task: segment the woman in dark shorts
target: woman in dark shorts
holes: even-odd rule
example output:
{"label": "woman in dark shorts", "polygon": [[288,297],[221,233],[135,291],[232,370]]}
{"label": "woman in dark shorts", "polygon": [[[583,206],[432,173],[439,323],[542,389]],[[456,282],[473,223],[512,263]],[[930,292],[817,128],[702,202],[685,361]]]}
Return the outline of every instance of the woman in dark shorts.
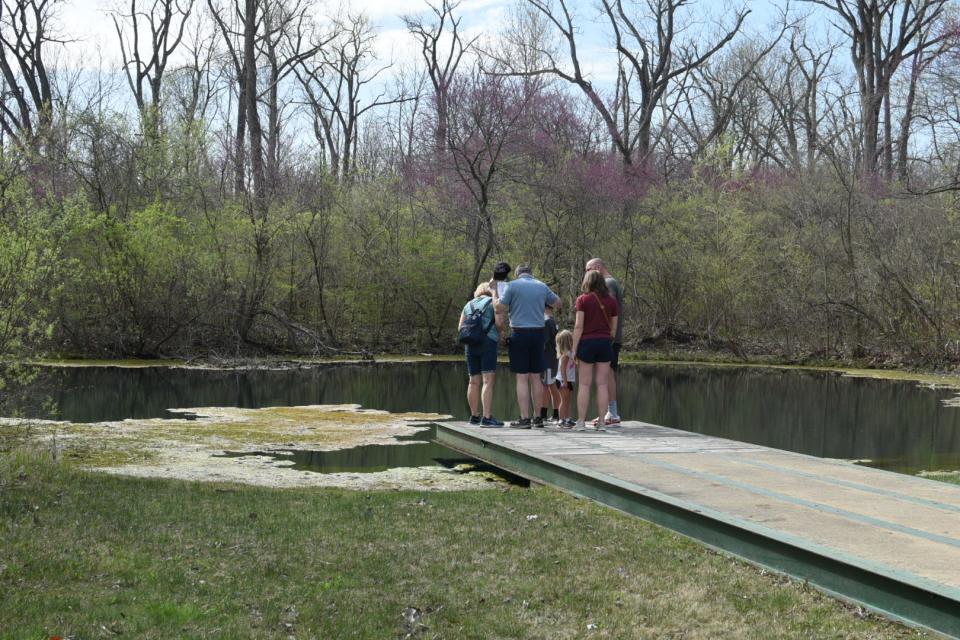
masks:
{"label": "woman in dark shorts", "polygon": [[481,283],[475,291],[474,299],[466,304],[461,314],[458,327],[462,327],[467,317],[477,310],[482,311],[482,320],[484,328],[489,327],[482,345],[466,346],[465,353],[469,379],[467,391],[467,398],[471,413],[470,423],[486,427],[500,427],[504,425],[491,414],[496,365],[499,331],[502,327],[502,319],[495,315],[494,303],[490,283]]}
{"label": "woman in dark shorts", "polygon": [[608,392],[607,385],[610,363],[613,358],[612,338],[616,331],[619,309],[615,298],[610,294],[602,274],[597,271],[589,271],[585,274],[581,288],[582,294],[575,302],[576,320],[573,338],[573,347],[578,363],[578,387],[577,400],[578,414],[577,429],[587,428],[586,419],[592,382],[596,381],[598,417],[596,423],[588,428],[601,429],[604,425],[604,417],[608,404]]}

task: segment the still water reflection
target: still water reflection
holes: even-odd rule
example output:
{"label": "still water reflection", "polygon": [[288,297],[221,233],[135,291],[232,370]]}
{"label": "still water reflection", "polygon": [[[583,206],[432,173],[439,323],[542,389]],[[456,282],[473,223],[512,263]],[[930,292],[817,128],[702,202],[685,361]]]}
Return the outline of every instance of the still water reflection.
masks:
{"label": "still water reflection", "polygon": [[232,458],[256,455],[268,457],[275,460],[291,462],[290,467],[297,470],[306,470],[323,473],[373,473],[395,468],[431,466],[437,464],[449,467],[474,461],[448,448],[429,442],[398,445],[364,445],[337,450],[327,451],[298,450],[294,451],[240,452],[227,452],[222,456]]}
{"label": "still water reflection", "polygon": [[[830,373],[754,368],[724,368],[678,365],[624,366],[619,379],[621,415],[634,419],[823,457],[870,459],[878,466],[903,471],[960,468],[960,408],[946,407],[942,401],[957,392],[917,387],[916,383],[849,378]],[[465,366],[452,363],[348,365],[288,371],[212,371],[175,369],[45,368],[26,386],[9,385],[0,399],[0,415],[21,415],[83,422],[166,416],[168,408],[215,406],[261,407],[265,406],[350,403],[393,411],[431,411],[465,417]],[[516,416],[512,378],[502,366],[495,394],[495,415],[506,419]]]}
{"label": "still water reflection", "polygon": [[506,481],[519,486],[529,486],[529,481],[505,471],[468,457],[433,442],[436,436],[435,426],[419,431],[410,436],[401,436],[396,439],[411,442],[402,444],[374,444],[327,451],[299,450],[287,451],[241,452],[225,452],[222,457],[238,458],[254,455],[288,463],[291,469],[323,473],[373,473],[396,468],[413,468],[439,465],[453,469],[460,467],[459,472],[464,473],[481,471],[494,474]]}

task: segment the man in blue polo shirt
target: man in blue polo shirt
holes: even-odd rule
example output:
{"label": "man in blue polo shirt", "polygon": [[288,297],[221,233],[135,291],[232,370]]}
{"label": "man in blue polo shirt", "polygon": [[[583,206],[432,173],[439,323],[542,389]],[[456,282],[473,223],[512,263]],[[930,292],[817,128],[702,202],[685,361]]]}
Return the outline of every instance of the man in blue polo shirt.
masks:
{"label": "man in blue polo shirt", "polygon": [[495,298],[497,312],[509,312],[509,322],[512,331],[508,348],[511,371],[516,374],[516,390],[521,419],[510,423],[515,427],[527,429],[531,428],[531,400],[536,398],[530,388],[540,389],[540,374],[545,370],[544,349],[545,345],[544,318],[544,307],[549,304],[556,309],[560,307],[560,298],[546,285],[532,276],[532,268],[526,264],[520,264],[515,271],[516,279],[509,284],[502,298]]}

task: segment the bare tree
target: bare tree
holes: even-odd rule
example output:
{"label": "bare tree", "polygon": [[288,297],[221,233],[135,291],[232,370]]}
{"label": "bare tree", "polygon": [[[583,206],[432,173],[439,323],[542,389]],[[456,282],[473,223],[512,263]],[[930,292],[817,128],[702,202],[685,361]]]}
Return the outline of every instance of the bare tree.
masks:
{"label": "bare tree", "polygon": [[461,18],[453,15],[460,4],[460,0],[442,0],[439,6],[428,1],[427,4],[433,15],[429,22],[418,16],[405,16],[404,21],[408,30],[420,44],[421,56],[433,87],[436,114],[435,141],[437,151],[443,151],[446,141],[449,116],[448,110],[450,84],[455,75],[464,55],[477,39],[464,42],[460,28]]}
{"label": "bare tree", "polygon": [[[925,153],[914,164],[915,170],[923,166],[923,172],[907,187],[910,191],[932,193],[960,190],[960,147],[957,143],[960,139],[960,78],[955,71],[960,60],[960,50],[955,48],[944,55],[936,57],[925,70],[924,81],[918,81],[917,104],[915,122],[923,126],[924,136],[927,141]],[[955,33],[960,33],[960,24],[954,24]]]}
{"label": "bare tree", "polygon": [[375,36],[367,18],[361,15],[334,20],[333,35],[326,39],[315,65],[304,60],[295,70],[304,91],[307,105],[313,118],[314,135],[324,150],[329,162],[329,171],[335,177],[348,180],[354,175],[360,123],[363,116],[373,109],[406,101],[412,99],[403,95],[389,94],[385,88],[365,99],[371,85],[393,65],[389,63],[378,66],[373,65],[375,58],[373,48]]}
{"label": "bare tree", "polygon": [[197,19],[185,34],[182,47],[186,58],[183,63],[171,70],[167,92],[178,120],[188,126],[205,119],[221,89],[222,70],[215,64],[216,52],[216,33],[209,30],[210,25]]}
{"label": "bare tree", "polygon": [[[949,64],[960,48],[960,30],[954,21],[955,17],[948,18],[945,14],[939,23],[928,33],[922,34],[914,53],[910,60],[906,83],[906,95],[902,106],[896,145],[897,156],[895,164],[897,176],[905,183],[908,177],[909,145],[917,112],[917,97],[921,89],[921,81],[935,63],[946,56]],[[930,47],[925,46],[924,40],[933,38],[939,41],[937,45]],[[888,143],[891,154],[893,145]]]}
{"label": "bare tree", "polygon": [[221,35],[220,43],[225,47],[225,56],[227,60],[227,67],[232,70],[235,92],[230,95],[237,98],[234,112],[235,120],[232,136],[233,191],[236,196],[246,192],[246,132],[247,122],[246,99],[246,71],[244,65],[244,30],[245,26],[244,11],[237,0],[232,3],[223,4],[224,0],[207,0],[209,11]]}
{"label": "bare tree", "polygon": [[[690,4],[690,0],[645,0],[646,14],[637,14],[626,9],[622,0],[601,0],[601,7],[611,29],[618,56],[618,84],[614,101],[607,101],[584,73],[578,45],[578,28],[566,0],[556,0],[557,8],[548,0],[526,0],[536,9],[543,14],[556,29],[567,51],[568,65],[561,64],[552,49],[544,48],[538,52],[546,62],[537,69],[519,70],[508,60],[497,60],[515,75],[554,75],[580,88],[603,119],[613,145],[627,167],[634,165],[636,160],[646,164],[652,150],[652,129],[655,117],[672,82],[700,66],[725,47],[739,31],[749,11],[741,8],[735,14],[732,26],[724,30],[715,42],[702,46],[691,36],[677,40],[684,27],[677,22],[677,11]],[[651,35],[644,28],[646,24],[654,25]],[[639,97],[633,92],[635,86],[639,91]]]}
{"label": "bare tree", "polygon": [[700,100],[696,97],[688,98],[691,128],[695,133],[695,155],[699,156],[733,126],[737,127],[735,155],[744,155],[748,148],[753,156],[770,157],[769,144],[760,138],[764,135],[760,120],[768,105],[755,81],[756,69],[781,39],[783,31],[764,47],[754,43],[731,48],[726,56],[719,56],[692,69],[690,86],[707,104],[709,114],[704,127],[699,124],[695,106]]}
{"label": "bare tree", "polygon": [[[569,59],[569,68],[557,60],[561,54],[546,42],[533,52],[533,59],[543,62],[533,68],[519,68],[515,61],[509,59],[505,56],[493,56],[497,66],[497,72],[503,75],[529,76],[552,75],[576,86],[581,90],[601,117],[614,147],[621,156],[625,165],[633,165],[633,148],[618,125],[614,107],[608,104],[585,75],[580,61],[574,16],[567,4],[566,0],[557,0],[560,9],[556,9],[546,0],[527,0],[531,6],[541,13],[557,30],[567,51]],[[507,71],[500,72],[499,68]]]}
{"label": "bare tree", "polygon": [[2,73],[6,91],[0,104],[0,126],[19,148],[35,148],[38,138],[46,129],[52,118],[54,96],[47,61],[48,44],[63,43],[51,33],[51,25],[57,5],[61,4],[63,0],[1,0],[0,5],[0,69]]}
{"label": "bare tree", "polygon": [[821,152],[821,130],[826,113],[831,107],[828,90],[836,72],[830,67],[836,45],[814,45],[807,37],[805,26],[793,29],[786,45],[773,59],[753,72],[752,81],[764,94],[771,114],[769,142],[776,149],[771,151],[771,157],[780,158],[780,164],[797,171],[814,169]]}
{"label": "bare tree", "polygon": [[931,29],[943,15],[950,0],[803,0],[827,8],[840,18],[839,28],[849,38],[851,58],[857,78],[860,100],[862,167],[865,172],[873,174],[881,170],[881,152],[883,148],[880,129],[881,117],[886,104],[887,124],[884,169],[888,177],[892,175],[892,160],[890,140],[890,91],[892,79],[903,61],[910,59],[918,52],[936,47],[947,35],[931,36]]}
{"label": "bare tree", "polygon": [[802,79],[799,95],[801,107],[801,121],[806,140],[806,165],[809,170],[813,168],[820,153],[821,140],[820,131],[824,112],[829,109],[829,105],[824,105],[824,99],[821,92],[833,73],[831,65],[835,47],[831,45],[814,50],[808,43],[805,37],[797,38],[795,33],[790,42],[790,48],[792,64],[800,74]]}
{"label": "bare tree", "polygon": [[450,116],[447,147],[449,151],[454,172],[469,194],[474,206],[472,214],[466,216],[468,233],[473,255],[472,279],[469,284],[471,293],[478,282],[481,272],[496,244],[493,215],[493,202],[495,186],[508,175],[505,165],[518,148],[523,136],[521,124],[529,102],[533,96],[523,84],[504,76],[486,74],[476,67],[471,73],[459,75],[451,91]]}
{"label": "bare tree", "polygon": [[131,0],[126,11],[118,10],[112,13],[113,24],[119,41],[123,65],[127,80],[140,113],[143,130],[148,139],[155,140],[160,136],[160,108],[163,95],[163,80],[170,59],[182,40],[187,22],[193,9],[194,0],[152,0],[148,9],[144,9],[145,3]]}
{"label": "bare tree", "polygon": [[427,92],[428,75],[425,70],[412,67],[398,72],[394,94],[400,96],[408,98],[389,108],[385,118],[392,122],[390,138],[394,152],[391,166],[394,172],[398,172],[412,161],[419,136],[417,129],[423,107],[423,99]]}
{"label": "bare tree", "polygon": [[[210,11],[220,33],[228,65],[233,71],[237,104],[233,144],[235,194],[246,191],[246,170],[249,163],[256,191],[258,180],[262,179],[261,189],[274,188],[279,176],[279,153],[285,103],[280,86],[297,66],[305,63],[320,50],[322,43],[310,43],[314,32],[311,0],[288,0],[273,2],[245,2],[243,8],[237,1],[232,7],[218,4],[217,0],[207,0]],[[247,134],[250,127],[258,129],[257,141]],[[259,159],[253,157],[254,146],[262,153]],[[259,66],[265,69],[265,77],[260,77]],[[259,112],[261,104],[265,110],[265,119]],[[249,156],[245,144],[251,145]]]}
{"label": "bare tree", "polygon": [[307,63],[319,52],[326,42],[313,40],[314,29],[310,11],[312,7],[310,0],[294,0],[289,2],[270,2],[263,8],[263,32],[260,45],[267,69],[266,86],[258,94],[261,101],[265,103],[267,119],[266,144],[266,173],[269,189],[277,189],[280,175],[280,145],[283,113],[286,103],[281,99],[280,92],[281,83],[300,65]]}
{"label": "bare tree", "polygon": [[[712,57],[724,48],[738,33],[750,10],[743,8],[736,10],[733,24],[713,43],[701,47],[694,38],[676,41],[684,26],[677,24],[677,12],[684,6],[690,4],[689,0],[647,0],[648,15],[636,15],[625,10],[623,0],[600,0],[615,37],[616,48],[622,59],[620,78],[623,96],[629,95],[629,85],[635,82],[641,93],[635,105],[626,104],[622,107],[627,115],[622,122],[623,136],[628,145],[635,147],[642,160],[646,160],[651,151],[651,130],[655,114],[672,81],[701,67]],[[647,36],[642,26],[651,16],[655,24],[655,34]],[[753,66],[763,58],[773,45],[754,56]]]}
{"label": "bare tree", "polygon": [[266,176],[264,162],[262,128],[258,105],[257,43],[260,20],[259,12],[260,6],[259,0],[245,0],[245,11],[243,15],[243,42],[242,65],[244,86],[242,107],[245,112],[250,150],[249,158],[253,180],[253,196],[256,210],[261,213],[266,213]]}

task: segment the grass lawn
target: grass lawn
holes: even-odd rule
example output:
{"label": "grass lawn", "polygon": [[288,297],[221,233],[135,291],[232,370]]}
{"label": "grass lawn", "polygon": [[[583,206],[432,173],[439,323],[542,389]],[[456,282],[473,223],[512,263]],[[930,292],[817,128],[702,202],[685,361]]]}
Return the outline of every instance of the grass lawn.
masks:
{"label": "grass lawn", "polygon": [[439,493],[269,489],[164,480],[142,480],[87,473],[22,450],[0,456],[0,638],[323,638],[902,638],[927,636],[917,631],[876,618],[806,587],[712,552],[670,532],[619,512],[545,488]]}

